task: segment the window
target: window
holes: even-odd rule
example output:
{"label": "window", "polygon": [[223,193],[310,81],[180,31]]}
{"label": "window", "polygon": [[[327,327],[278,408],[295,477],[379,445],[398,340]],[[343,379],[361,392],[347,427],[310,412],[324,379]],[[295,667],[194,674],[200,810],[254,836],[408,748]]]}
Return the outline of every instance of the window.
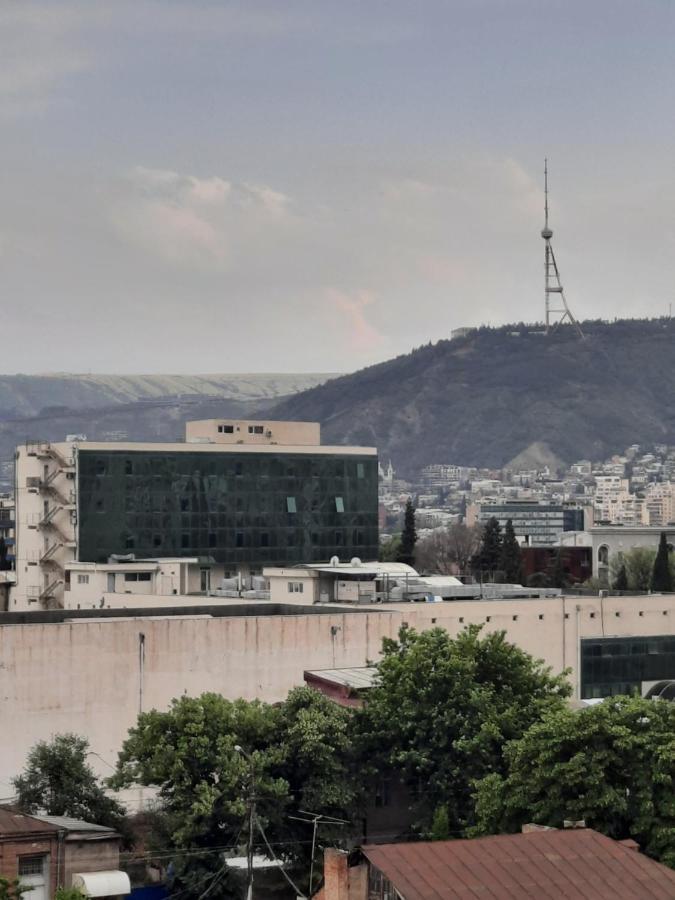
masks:
{"label": "window", "polygon": [[131,459],[127,459],[126,461],[125,459],[125,475],[132,475],[133,473],[133,463]]}
{"label": "window", "polygon": [[106,472],[106,468],[104,460],[98,459],[95,463],[95,475],[104,475]]}
{"label": "window", "polygon": [[335,505],[337,513],[344,513],[344,504],[343,497],[339,496],[335,496]]}
{"label": "window", "polygon": [[95,504],[95,508],[96,512],[104,512],[104,499],[100,498],[96,500]]}
{"label": "window", "polygon": [[78,574],[77,579],[78,584],[88,584],[89,582],[89,575],[87,574]]}
{"label": "window", "polygon": [[544,618],[544,614],[539,614],[538,616],[539,620],[543,620]]}
{"label": "window", "polygon": [[211,549],[216,547],[216,533],[212,532],[209,532],[208,537],[208,545]]}
{"label": "window", "polygon": [[296,497],[286,497],[287,513],[297,513]]}
{"label": "window", "polygon": [[218,426],[218,432],[226,434],[234,434],[234,425],[223,424]]}
{"label": "window", "polygon": [[302,582],[288,581],[288,593],[304,593],[304,585]]}
{"label": "window", "polygon": [[260,546],[263,547],[268,547],[269,545],[269,533],[267,532],[262,532],[260,535]]}
{"label": "window", "polygon": [[243,532],[236,532],[235,537],[235,543],[236,547],[243,547],[244,545],[244,536]]}
{"label": "window", "polygon": [[365,476],[365,467],[363,463],[357,463],[357,478],[362,480]]}
{"label": "window", "polygon": [[154,535],[153,536],[153,547],[158,548],[162,546],[162,538],[161,534],[156,534]]}
{"label": "window", "polygon": [[187,533],[183,533],[181,536],[181,549],[188,549],[190,546],[190,535]]}
{"label": "window", "polygon": [[248,425],[248,434],[264,434],[264,425]]}
{"label": "window", "polygon": [[180,500],[180,509],[182,512],[189,511],[189,499],[185,497],[181,497]]}
{"label": "window", "polygon": [[124,578],[126,582],[146,582],[151,580],[152,573],[148,572],[140,572],[138,573],[135,572],[131,573],[125,573]]}
{"label": "window", "polygon": [[18,859],[18,873],[19,877],[43,875],[44,871],[45,856],[20,856]]}
{"label": "window", "polygon": [[135,547],[135,538],[132,536],[127,536],[125,540],[125,549],[134,549]]}
{"label": "window", "polygon": [[512,621],[517,621],[518,619],[518,615],[513,615],[512,617]]}
{"label": "window", "polygon": [[376,785],[374,803],[375,807],[382,808],[390,805],[390,779],[380,779]]}

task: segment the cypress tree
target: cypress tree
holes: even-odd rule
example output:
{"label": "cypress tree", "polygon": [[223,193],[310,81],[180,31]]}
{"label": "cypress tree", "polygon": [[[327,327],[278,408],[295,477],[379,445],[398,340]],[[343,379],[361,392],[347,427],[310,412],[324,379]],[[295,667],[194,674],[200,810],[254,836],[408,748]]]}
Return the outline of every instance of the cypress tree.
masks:
{"label": "cypress tree", "polygon": [[624,592],[628,590],[628,577],[625,563],[622,558],[616,577],[614,585],[615,590]]}
{"label": "cypress tree", "polygon": [[493,517],[486,522],[483,532],[480,549],[473,559],[472,568],[475,574],[481,577],[483,576],[492,577],[500,568],[502,545],[501,529],[497,518]]}
{"label": "cypress tree", "polygon": [[658,550],[654,562],[650,586],[650,591],[663,592],[673,592],[673,582],[670,568],[668,547],[665,532],[661,532]]}
{"label": "cypress tree", "polygon": [[553,558],[553,564],[550,577],[550,584],[552,587],[565,588],[567,585],[567,578],[564,567],[564,559],[561,547],[558,547]]}
{"label": "cypress tree", "polygon": [[401,537],[401,543],[397,561],[405,563],[412,566],[414,563],[414,557],[415,547],[417,540],[417,535],[415,523],[415,508],[411,499],[408,499],[405,510],[404,519],[404,525]]}
{"label": "cypress tree", "polygon": [[505,526],[502,542],[500,557],[499,568],[503,575],[504,581],[508,584],[521,584],[523,579],[521,550],[514,531],[511,519],[508,519]]}

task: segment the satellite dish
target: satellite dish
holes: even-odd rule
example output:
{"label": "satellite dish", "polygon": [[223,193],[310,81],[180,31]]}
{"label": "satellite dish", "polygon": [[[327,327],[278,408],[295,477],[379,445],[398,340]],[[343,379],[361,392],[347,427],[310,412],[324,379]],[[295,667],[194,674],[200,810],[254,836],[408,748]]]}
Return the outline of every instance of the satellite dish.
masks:
{"label": "satellite dish", "polygon": [[335,556],[332,556],[330,560],[330,566],[335,567],[339,566],[339,557]]}
{"label": "satellite dish", "polygon": [[356,557],[355,557],[351,559],[351,563],[350,563],[352,567],[360,567],[362,564],[360,558]]}

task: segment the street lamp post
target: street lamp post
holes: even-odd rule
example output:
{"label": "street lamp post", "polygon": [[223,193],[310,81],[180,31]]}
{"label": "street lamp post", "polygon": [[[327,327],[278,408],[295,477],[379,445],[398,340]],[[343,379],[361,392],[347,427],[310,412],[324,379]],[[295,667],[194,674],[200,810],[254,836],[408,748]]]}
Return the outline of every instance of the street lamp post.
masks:
{"label": "street lamp post", "polygon": [[248,807],[248,821],[247,864],[247,900],[252,900],[253,896],[253,839],[255,819],[255,772],[253,760],[249,754],[239,745],[235,745],[234,749],[244,757],[249,763],[249,769],[250,785],[247,803]]}

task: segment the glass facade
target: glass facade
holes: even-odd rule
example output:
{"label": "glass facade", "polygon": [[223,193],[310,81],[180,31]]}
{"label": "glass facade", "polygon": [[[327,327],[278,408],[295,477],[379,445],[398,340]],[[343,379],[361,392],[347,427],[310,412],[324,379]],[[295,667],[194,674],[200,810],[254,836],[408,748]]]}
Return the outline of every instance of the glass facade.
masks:
{"label": "glass facade", "polygon": [[609,638],[586,640],[581,640],[581,697],[585,699],[642,692],[642,683],[664,679],[675,679],[675,636],[657,636],[653,637]]}
{"label": "glass facade", "polygon": [[233,568],[243,563],[253,567],[325,561],[332,557],[376,559],[378,551],[378,480],[376,456],[233,452],[87,450],[82,448],[78,452],[78,560],[104,563],[111,554],[134,554],[138,557],[203,556]]}

